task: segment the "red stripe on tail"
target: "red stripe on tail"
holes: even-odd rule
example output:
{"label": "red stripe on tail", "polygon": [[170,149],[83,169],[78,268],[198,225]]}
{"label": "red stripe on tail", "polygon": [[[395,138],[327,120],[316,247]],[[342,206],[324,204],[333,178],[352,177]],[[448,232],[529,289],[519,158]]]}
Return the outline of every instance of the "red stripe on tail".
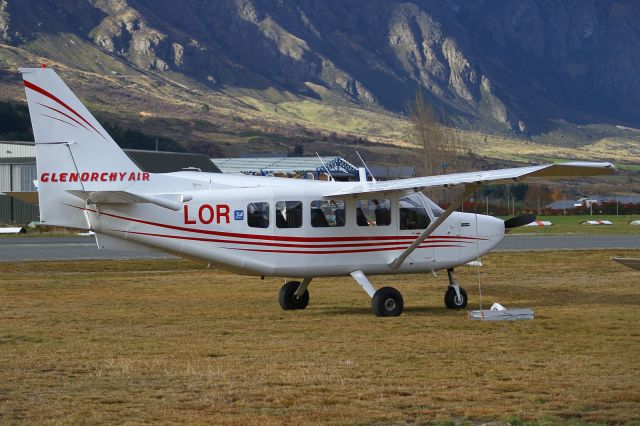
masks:
{"label": "red stripe on tail", "polygon": [[106,139],[96,128],[77,112],[63,101],[58,98],[54,95],[42,88],[24,79],[24,85],[28,88],[37,92],[49,98],[65,108],[74,114],[83,121],[95,131],[104,139]]}

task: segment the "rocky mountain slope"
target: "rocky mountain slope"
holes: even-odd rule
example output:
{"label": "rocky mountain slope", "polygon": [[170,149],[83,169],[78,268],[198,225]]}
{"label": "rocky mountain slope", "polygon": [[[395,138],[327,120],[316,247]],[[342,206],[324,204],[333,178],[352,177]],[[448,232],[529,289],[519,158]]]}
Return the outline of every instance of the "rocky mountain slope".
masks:
{"label": "rocky mountain slope", "polygon": [[[237,108],[262,108],[249,98],[276,104],[291,100],[315,102],[359,108],[365,111],[402,112],[417,88],[450,112],[459,126],[529,136],[550,131],[565,123],[585,124],[602,122],[640,128],[640,2],[631,0],[416,0],[404,2],[393,0],[183,0],[179,2],[167,0],[0,0],[0,42],[4,44],[4,62],[0,69],[6,75],[17,58],[54,60],[75,70],[95,73],[104,79],[86,78],[87,91],[98,92],[113,76],[154,81],[140,85],[157,89],[164,80],[205,96],[201,104],[224,115]],[[118,79],[123,94],[131,84]],[[167,93],[155,96],[164,103]],[[278,115],[277,105],[270,121]]]}

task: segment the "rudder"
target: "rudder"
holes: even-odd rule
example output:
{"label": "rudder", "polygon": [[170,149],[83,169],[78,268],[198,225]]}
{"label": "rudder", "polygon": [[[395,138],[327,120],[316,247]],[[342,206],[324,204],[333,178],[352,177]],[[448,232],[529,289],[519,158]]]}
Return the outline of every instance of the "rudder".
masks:
{"label": "rudder", "polygon": [[36,160],[39,185],[38,189],[41,221],[47,224],[85,229],[90,228],[83,210],[77,207],[85,207],[80,200],[66,191],[71,190],[95,191],[114,190],[123,190],[142,178],[142,172],[120,148],[93,116],[53,70],[46,68],[19,69],[23,77],[36,147]]}

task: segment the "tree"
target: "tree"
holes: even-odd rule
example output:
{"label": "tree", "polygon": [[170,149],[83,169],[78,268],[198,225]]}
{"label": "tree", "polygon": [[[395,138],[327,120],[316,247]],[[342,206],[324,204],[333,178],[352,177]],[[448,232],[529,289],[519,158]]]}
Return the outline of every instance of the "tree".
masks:
{"label": "tree", "polygon": [[438,113],[432,103],[428,102],[420,89],[417,89],[414,101],[407,106],[411,128],[410,138],[419,148],[423,158],[424,172],[427,176],[449,171],[461,172],[464,156],[464,151],[457,131],[452,126],[448,127],[442,124],[447,123],[448,117],[442,112]]}
{"label": "tree", "polygon": [[[468,158],[458,132],[453,126],[450,119],[442,109],[439,113],[431,103],[426,100],[421,90],[417,89],[415,97],[415,101],[407,106],[411,128],[410,138],[420,150],[424,167],[425,176],[455,172],[462,172],[467,168]],[[429,196],[440,201],[442,205],[447,205],[447,199],[454,199],[461,194],[462,188],[441,189],[433,189],[426,191]]]}

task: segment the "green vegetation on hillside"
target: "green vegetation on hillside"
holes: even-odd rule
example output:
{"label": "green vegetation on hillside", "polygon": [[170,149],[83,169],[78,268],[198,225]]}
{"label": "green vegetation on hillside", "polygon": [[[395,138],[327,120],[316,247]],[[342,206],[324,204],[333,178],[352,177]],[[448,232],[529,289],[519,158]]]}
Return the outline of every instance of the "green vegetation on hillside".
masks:
{"label": "green vegetation on hillside", "polygon": [[33,135],[30,122],[28,109],[25,105],[9,102],[0,102],[0,140],[17,141],[33,141]]}
{"label": "green vegetation on hillside", "polygon": [[[164,151],[185,152],[185,148],[174,140],[166,137],[152,135],[144,133],[138,130],[123,127],[116,123],[107,122],[103,126],[121,148],[155,150],[157,141],[158,150]],[[0,140],[13,141],[33,141],[33,135],[27,106],[12,102],[0,102]]]}

